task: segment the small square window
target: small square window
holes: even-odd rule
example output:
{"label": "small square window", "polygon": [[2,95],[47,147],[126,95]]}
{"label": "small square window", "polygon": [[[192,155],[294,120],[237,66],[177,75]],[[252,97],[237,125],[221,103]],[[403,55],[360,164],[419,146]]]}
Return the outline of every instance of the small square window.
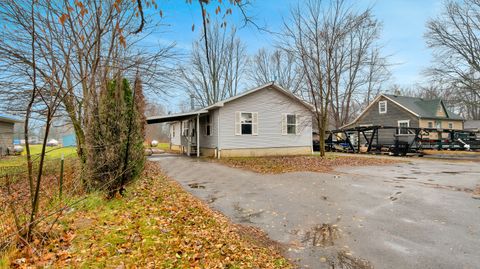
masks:
{"label": "small square window", "polygon": [[387,101],[380,101],[379,104],[379,113],[382,114],[387,113]]}
{"label": "small square window", "polygon": [[428,128],[433,128],[433,122],[429,121],[431,122],[428,122]]}
{"label": "small square window", "polygon": [[453,123],[449,122],[451,123],[448,123],[448,127],[449,129],[453,129]]}

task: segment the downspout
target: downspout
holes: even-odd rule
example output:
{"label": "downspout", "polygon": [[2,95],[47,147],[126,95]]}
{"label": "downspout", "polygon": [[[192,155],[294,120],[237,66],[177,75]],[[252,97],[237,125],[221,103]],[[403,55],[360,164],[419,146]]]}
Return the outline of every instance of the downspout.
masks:
{"label": "downspout", "polygon": [[218,108],[217,125],[217,158],[220,159],[221,146],[220,145],[220,110],[222,109]]}
{"label": "downspout", "polygon": [[314,155],[313,140],[313,115],[310,121],[310,131],[309,129],[310,136],[310,140],[311,154]]}
{"label": "downspout", "polygon": [[197,114],[196,128],[196,132],[197,148],[196,152],[197,154],[197,158],[200,157],[200,134],[199,130],[200,128],[199,119],[200,113]]}

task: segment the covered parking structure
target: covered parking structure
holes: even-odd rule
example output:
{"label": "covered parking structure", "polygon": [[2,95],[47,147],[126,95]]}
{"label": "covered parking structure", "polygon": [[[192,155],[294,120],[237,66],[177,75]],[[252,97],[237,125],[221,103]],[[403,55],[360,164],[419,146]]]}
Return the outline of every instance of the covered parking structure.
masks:
{"label": "covered parking structure", "polygon": [[[338,150],[356,153],[362,152],[362,146],[364,146],[364,153],[371,153],[390,152],[396,155],[398,154],[415,153],[424,149],[429,149],[470,150],[480,150],[479,130],[463,130],[449,129],[388,126],[374,125],[376,126],[360,126],[329,131],[326,143],[327,148],[331,150]],[[437,139],[433,139],[429,136],[432,134],[437,134]]]}
{"label": "covered parking structure", "polygon": [[170,124],[170,128],[169,132],[171,137],[170,143],[170,147],[190,156],[195,155],[198,157],[200,156],[200,118],[208,114],[208,110],[197,110],[191,112],[168,115],[151,117],[147,118],[147,124],[168,123]]}

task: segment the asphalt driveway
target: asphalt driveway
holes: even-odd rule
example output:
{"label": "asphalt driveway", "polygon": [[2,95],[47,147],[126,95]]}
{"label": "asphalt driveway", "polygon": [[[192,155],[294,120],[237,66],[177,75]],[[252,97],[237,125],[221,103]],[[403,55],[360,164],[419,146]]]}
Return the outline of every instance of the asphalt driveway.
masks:
{"label": "asphalt driveway", "polygon": [[[286,246],[286,255],[303,268],[329,268],[328,262],[335,259],[339,250],[343,250],[355,257],[366,259],[377,268],[480,268],[480,201],[472,198],[471,192],[480,182],[480,164],[472,162],[453,162],[413,159],[409,162],[379,167],[343,167],[330,174],[299,172],[274,175],[265,175],[196,159],[171,155],[160,155],[149,159],[159,162],[168,175],[178,181],[189,191],[229,217],[235,222],[260,227],[272,239]],[[332,241],[322,238],[324,223],[333,228]]]}

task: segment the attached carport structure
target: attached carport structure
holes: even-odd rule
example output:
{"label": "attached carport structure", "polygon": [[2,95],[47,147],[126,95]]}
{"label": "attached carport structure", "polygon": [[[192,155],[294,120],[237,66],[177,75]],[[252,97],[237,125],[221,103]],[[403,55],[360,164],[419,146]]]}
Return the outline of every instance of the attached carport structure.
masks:
{"label": "attached carport structure", "polygon": [[[170,122],[182,122],[188,120],[195,120],[196,122],[195,132],[196,142],[196,154],[198,158],[200,155],[200,116],[208,113],[208,110],[200,109],[202,110],[190,111],[192,112],[181,113],[169,115],[149,117],[147,119],[147,124],[167,123]],[[186,143],[191,143],[190,141]]]}

